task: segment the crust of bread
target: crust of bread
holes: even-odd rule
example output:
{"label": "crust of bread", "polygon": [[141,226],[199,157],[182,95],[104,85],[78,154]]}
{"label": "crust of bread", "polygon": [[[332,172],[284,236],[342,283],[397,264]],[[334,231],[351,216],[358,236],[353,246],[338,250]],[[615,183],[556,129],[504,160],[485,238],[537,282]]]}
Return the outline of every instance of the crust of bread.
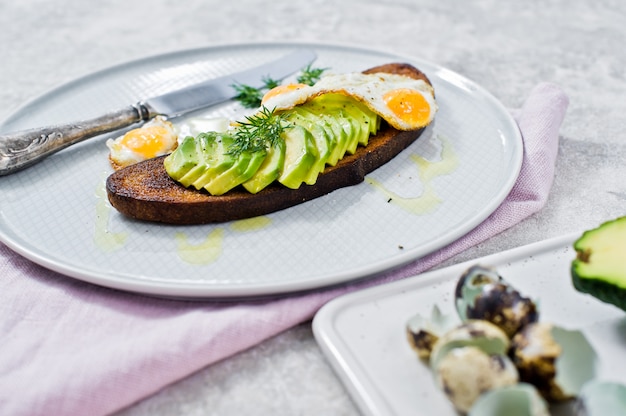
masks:
{"label": "crust of bread", "polygon": [[[107,178],[106,185],[108,198],[113,207],[126,216],[140,220],[181,225],[215,223],[243,219],[267,214],[294,206],[330,193],[335,190],[363,182],[366,175],[389,161],[416,140],[424,130],[399,131],[385,124],[375,136],[370,137],[368,145],[364,147],[359,147],[353,155],[347,155],[333,167],[327,166],[314,185],[304,184],[297,189],[290,189],[276,182],[256,194],[251,194],[240,186],[220,196],[214,196],[204,191],[186,188],[169,177],[163,165],[164,156],[144,161],[116,171]],[[422,72],[409,64],[393,63],[369,69],[365,73],[385,72],[390,73],[399,73],[430,82]]]}

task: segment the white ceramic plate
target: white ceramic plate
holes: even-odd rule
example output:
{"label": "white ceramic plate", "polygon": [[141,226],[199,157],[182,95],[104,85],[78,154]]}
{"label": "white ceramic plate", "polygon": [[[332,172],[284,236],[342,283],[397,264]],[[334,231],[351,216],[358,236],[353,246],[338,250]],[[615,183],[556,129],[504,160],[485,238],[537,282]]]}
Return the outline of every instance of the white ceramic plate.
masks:
{"label": "white ceramic plate", "polygon": [[[314,201],[252,221],[200,226],[165,226],[128,220],[111,208],[104,194],[104,180],[111,171],[107,160],[106,135],[69,148],[24,171],[0,178],[0,240],[26,257],[50,269],[78,279],[105,286],[159,296],[200,298],[260,296],[312,289],[369,276],[424,256],[464,235],[494,211],[513,186],[521,165],[523,150],[520,134],[514,121],[498,101],[485,90],[456,73],[418,59],[344,46],[304,45],[315,49],[319,57],[314,66],[328,68],[335,72],[356,71],[391,61],[407,61],[422,69],[433,81],[440,107],[435,123],[416,143],[370,177],[387,189],[395,190],[405,196],[419,196],[423,189],[440,202],[427,204],[429,213],[417,208],[406,209],[388,201],[390,197],[369,182],[338,191]],[[0,127],[3,132],[91,117],[185,85],[257,65],[296,49],[300,44],[276,44],[230,45],[178,52],[139,60],[98,72],[55,89],[21,108]],[[235,117],[242,109],[233,103],[209,110],[208,115]],[[427,170],[434,178],[421,180],[416,158],[420,156],[430,159]],[[443,148],[448,151],[441,162],[437,162]],[[435,170],[447,166],[449,173]]]}
{"label": "white ceramic plate", "polygon": [[[569,328],[583,330],[600,357],[600,379],[626,383],[626,362],[620,359],[626,345],[626,314],[617,308],[575,291],[570,278],[570,265],[575,256],[572,246],[575,236],[571,235],[534,244],[416,276],[408,279],[343,296],[328,303],[315,316],[313,326],[316,339],[328,359],[363,413],[367,415],[457,415],[450,403],[434,383],[430,368],[419,360],[408,344],[405,333],[405,322],[416,314],[428,317],[435,304],[446,314],[456,314],[454,306],[454,288],[462,272],[475,263],[495,267],[506,280],[524,294],[540,301],[541,319]],[[554,414],[571,414],[566,405],[552,410]]]}

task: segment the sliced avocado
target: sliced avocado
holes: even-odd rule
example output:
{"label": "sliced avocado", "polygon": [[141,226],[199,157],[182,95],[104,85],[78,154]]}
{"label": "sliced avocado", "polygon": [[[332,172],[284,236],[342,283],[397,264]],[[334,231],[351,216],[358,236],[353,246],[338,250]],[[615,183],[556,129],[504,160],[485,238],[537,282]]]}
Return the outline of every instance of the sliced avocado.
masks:
{"label": "sliced avocado", "polygon": [[352,135],[350,139],[347,144],[346,152],[350,154],[354,154],[364,134],[368,134],[363,132],[362,125],[355,119],[346,113],[343,117],[352,127]]}
{"label": "sliced avocado", "polygon": [[176,180],[180,179],[182,177],[190,170],[198,164],[199,157],[196,148],[195,137],[189,136],[184,138],[176,150],[169,155],[164,160],[164,166],[169,176]]}
{"label": "sliced avocado", "polygon": [[348,117],[342,109],[333,110],[334,117],[335,117],[344,131],[346,135],[346,139],[344,145],[341,150],[340,155],[340,159],[344,157],[348,153],[352,154],[355,152],[358,145],[359,129],[355,125],[356,123]]}
{"label": "sliced avocado", "polygon": [[344,109],[348,115],[350,117],[357,123],[359,128],[359,132],[357,140],[357,144],[364,146],[368,144],[370,133],[370,117],[361,109],[359,105],[354,104],[352,105],[346,105]]}
{"label": "sliced avocado", "polygon": [[317,159],[318,153],[314,139],[310,132],[301,126],[296,125],[284,131],[282,136],[285,140],[286,145],[285,160],[284,167],[278,179],[279,182],[288,188],[295,189],[299,188]]}
{"label": "sliced avocado", "polygon": [[355,100],[342,94],[327,94],[319,97],[311,102],[312,111],[319,113],[329,113],[338,118],[344,123],[344,128],[348,134],[347,146],[344,153],[354,154],[359,144],[366,145],[369,139],[370,129],[369,117],[367,117],[361,108],[363,106]]}
{"label": "sliced avocado", "polygon": [[178,180],[183,186],[188,187],[192,185],[207,169],[207,158],[215,152],[217,147],[220,145],[221,139],[216,133],[205,133],[197,136],[194,140],[196,151],[198,157],[197,164],[181,177]]}
{"label": "sliced avocado", "polygon": [[355,130],[355,124],[350,119],[345,112],[342,105],[332,100],[328,103],[324,96],[321,96],[304,105],[310,111],[316,114],[326,114],[332,117],[337,124],[342,128],[344,132],[345,140],[338,142],[336,152],[330,157],[339,160],[348,152],[348,149],[352,150],[352,154],[358,145],[357,130]]}
{"label": "sliced avocado", "polygon": [[230,135],[217,133],[213,134],[203,134],[198,136],[197,141],[197,145],[203,157],[202,163],[192,170],[179,181],[185,186],[192,186],[199,190],[204,188],[206,184],[213,180],[216,176],[228,169],[235,163],[235,158],[227,153],[229,147],[233,144],[233,139]]}
{"label": "sliced avocado", "polygon": [[293,123],[301,126],[308,130],[313,137],[318,153],[316,160],[309,171],[304,180],[305,183],[311,185],[315,183],[319,174],[324,168],[333,148],[333,143],[336,143],[334,139],[330,137],[327,131],[322,124],[318,117],[303,109],[297,107],[293,109],[288,120]]}
{"label": "sliced avocado", "polygon": [[604,223],[594,229],[584,232],[580,238],[575,241],[573,246],[577,254],[576,259],[572,261],[571,274],[574,286],[578,291],[589,294],[605,302],[610,303],[626,311],[626,216]]}
{"label": "sliced avocado", "polygon": [[374,135],[379,131],[381,121],[381,117],[368,108],[366,105],[359,101],[353,100],[353,108],[359,109],[360,113],[358,115],[362,121],[362,125],[367,125],[370,135]]}
{"label": "sliced avocado", "polygon": [[165,160],[166,169],[171,177],[187,187],[193,186],[197,189],[205,189],[213,195],[220,195],[241,184],[251,193],[257,193],[275,180],[290,188],[297,188],[303,183],[314,184],[327,165],[335,166],[347,153],[354,154],[359,144],[366,145],[370,134],[375,134],[380,124],[380,118],[359,102],[341,94],[326,94],[286,112],[288,121],[293,126],[281,134],[286,141],[275,149],[258,152],[241,152],[235,156],[229,150],[235,141],[234,137],[226,133],[209,132],[185,139],[176,151]]}
{"label": "sliced avocado", "polygon": [[244,188],[253,194],[257,193],[272,183],[279,177],[284,165],[285,159],[285,152],[286,146],[284,140],[279,140],[272,146],[268,148],[266,157],[257,171],[250,179],[243,183]]}
{"label": "sliced avocado", "polygon": [[328,158],[326,163],[331,166],[335,166],[340,159],[344,156],[347,145],[347,134],[342,126],[340,121],[333,117],[327,114],[323,114],[319,116],[324,122],[327,130],[330,130],[331,134],[334,139],[335,143],[332,151]]}
{"label": "sliced avocado", "polygon": [[266,156],[266,151],[255,151],[257,152],[244,151],[237,156],[234,163],[226,170],[222,172],[204,185],[204,189],[213,195],[221,195],[250,179],[257,171],[263,162]]}
{"label": "sliced avocado", "polygon": [[326,131],[329,141],[329,153],[325,163],[333,167],[343,155],[342,151],[346,146],[346,133],[340,124],[339,120],[325,112],[321,113],[315,111],[315,107],[311,107],[306,104],[297,108],[304,114],[314,123],[318,125]]}

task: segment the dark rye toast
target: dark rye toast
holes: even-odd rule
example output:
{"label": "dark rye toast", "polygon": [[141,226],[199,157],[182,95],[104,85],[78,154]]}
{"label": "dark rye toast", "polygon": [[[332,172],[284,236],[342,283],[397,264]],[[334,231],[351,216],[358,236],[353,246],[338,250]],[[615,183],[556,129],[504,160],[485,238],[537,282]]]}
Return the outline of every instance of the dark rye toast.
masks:
{"label": "dark rye toast", "polygon": [[[385,124],[369,141],[366,147],[360,146],[353,155],[347,155],[334,166],[327,166],[313,185],[302,184],[298,189],[288,188],[276,182],[256,194],[252,194],[239,186],[223,195],[215,196],[205,191],[186,188],[171,178],[165,170],[163,163],[164,156],[144,161],[116,171],[107,178],[106,185],[108,198],[113,207],[126,216],[139,220],[182,225],[224,222],[254,217],[285,209],[330,193],[337,189],[362,183],[366,175],[389,161],[416,140],[422,133],[424,129],[408,131],[399,131]],[[402,63],[392,63],[369,69],[363,73],[373,73],[382,72],[400,74],[431,83],[423,73],[411,65]]]}

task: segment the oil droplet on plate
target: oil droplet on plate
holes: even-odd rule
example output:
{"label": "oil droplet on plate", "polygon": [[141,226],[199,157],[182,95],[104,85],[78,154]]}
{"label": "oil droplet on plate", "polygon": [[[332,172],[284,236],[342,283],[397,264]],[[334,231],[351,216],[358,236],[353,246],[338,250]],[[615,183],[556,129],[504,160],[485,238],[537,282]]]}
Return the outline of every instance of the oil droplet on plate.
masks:
{"label": "oil droplet on plate", "polygon": [[106,194],[105,182],[103,181],[100,186],[96,189],[96,195],[97,199],[96,204],[96,214],[94,234],[93,240],[97,247],[98,247],[104,251],[109,252],[116,250],[124,246],[128,236],[128,233],[117,232],[117,233],[109,231],[109,220],[112,207],[109,204]]}
{"label": "oil droplet on plate", "polygon": [[185,262],[196,265],[204,265],[212,263],[218,259],[222,252],[222,246],[224,231],[222,228],[217,228],[208,235],[204,241],[198,244],[191,244],[188,239],[187,235],[181,232],[175,233],[175,238],[178,244],[178,255]]}
{"label": "oil droplet on plate", "polygon": [[410,155],[411,160],[416,163],[419,168],[419,178],[423,187],[422,193],[416,197],[404,197],[384,187],[384,185],[378,181],[366,176],[366,181],[380,191],[386,198],[388,202],[396,205],[408,212],[418,215],[425,214],[434,211],[442,201],[436,192],[432,184],[432,180],[437,177],[451,173],[458,167],[458,159],[452,148],[451,143],[444,137],[438,136],[442,143],[441,155],[438,160],[432,161],[426,159],[418,155]]}

